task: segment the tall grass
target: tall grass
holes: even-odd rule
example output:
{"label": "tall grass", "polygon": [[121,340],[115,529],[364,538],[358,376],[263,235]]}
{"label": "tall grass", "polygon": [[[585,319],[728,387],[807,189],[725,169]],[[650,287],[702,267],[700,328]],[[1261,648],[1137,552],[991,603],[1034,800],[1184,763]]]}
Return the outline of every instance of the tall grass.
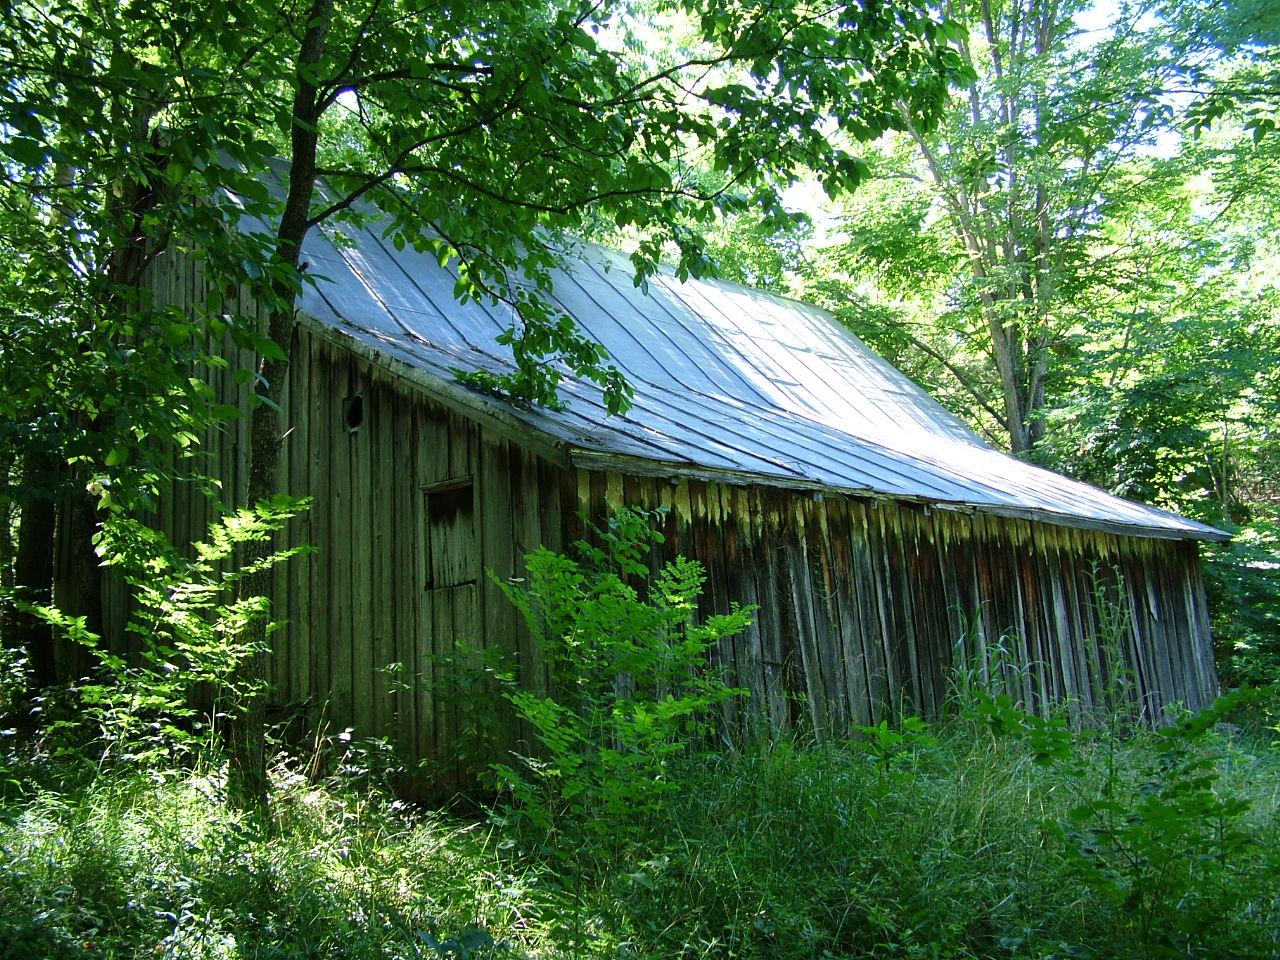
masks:
{"label": "tall grass", "polygon": [[8,866],[0,882],[0,957],[366,958],[426,955],[429,942],[443,942],[476,927],[496,927],[519,911],[526,899],[524,878],[505,874],[491,837],[475,824],[450,823],[421,811],[411,815],[391,800],[290,778],[278,784],[272,829],[239,819],[222,801],[220,785],[203,777],[105,777],[72,796],[43,795],[13,808],[0,829],[0,853]]}
{"label": "tall grass", "polygon": [[[1166,907],[1217,911],[1195,934],[1144,926],[1134,897],[1112,882],[1130,868],[1104,838],[1071,817],[1091,797],[1139,798],[1159,755],[1149,740],[1077,746],[1072,764],[1043,767],[1023,744],[959,723],[943,731],[908,730],[886,743],[760,746],[692,759],[669,772],[679,788],[620,841],[566,845],[519,820],[505,827],[486,817],[468,821],[405,807],[380,791],[339,779],[315,784],[280,769],[271,827],[241,821],[222,804],[218,778],[203,774],[111,774],[83,787],[8,802],[0,822],[0,957],[366,958],[455,956],[765,958],[886,957],[1263,957],[1279,952],[1277,758],[1265,740],[1245,747],[1211,739],[1215,791],[1251,801],[1228,826],[1247,836],[1249,844],[1215,850],[1212,829],[1186,835],[1225,863],[1212,871],[1189,850],[1166,870],[1202,870],[1207,886]],[[1089,857],[1114,866],[1115,873],[1091,873]],[[1104,783],[1113,768],[1123,782]]]}

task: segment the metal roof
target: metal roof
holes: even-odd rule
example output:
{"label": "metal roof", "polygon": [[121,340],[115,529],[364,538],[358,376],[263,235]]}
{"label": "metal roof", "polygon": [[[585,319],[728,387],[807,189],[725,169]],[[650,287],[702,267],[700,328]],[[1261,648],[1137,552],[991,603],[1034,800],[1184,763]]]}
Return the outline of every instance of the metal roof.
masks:
{"label": "metal roof", "polygon": [[818,308],[728,282],[709,280],[678,281],[667,271],[649,280],[647,293],[636,288],[628,259],[611,251],[587,247],[554,276],[553,299],[602,345],[635,388],[635,404],[625,416],[607,416],[599,387],[567,376],[561,387],[564,410],[528,409],[458,385],[452,370],[510,371],[511,354],[494,339],[513,323],[510,309],[454,300],[455,275],[429,255],[392,247],[376,223],[369,227],[345,225],[310,231],[302,257],[323,279],[305,288],[300,305],[311,325],[420,384],[428,392],[576,465],[638,474],[693,477],[899,499],[1142,536],[1220,540],[1228,534],[1025,463],[990,446],[826,313]]}

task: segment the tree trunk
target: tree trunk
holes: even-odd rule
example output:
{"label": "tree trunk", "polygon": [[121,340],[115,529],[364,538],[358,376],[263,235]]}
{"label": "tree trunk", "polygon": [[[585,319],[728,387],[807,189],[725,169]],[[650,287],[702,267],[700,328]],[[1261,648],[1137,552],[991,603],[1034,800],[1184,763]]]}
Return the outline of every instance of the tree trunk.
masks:
{"label": "tree trunk", "polygon": [[1004,414],[1004,425],[1008,433],[1011,451],[1016,455],[1026,453],[1030,448],[1030,438],[1027,431],[1027,412],[1023,397],[1017,341],[999,315],[1008,306],[1000,300],[986,307],[989,333],[991,339],[1001,386]]}
{"label": "tree trunk", "polygon": [[[277,237],[276,261],[289,273],[297,274],[303,240],[308,229],[315,178],[318,121],[321,111],[314,68],[321,61],[333,10],[333,0],[313,0],[299,54],[293,113],[291,163],[288,193]],[[233,681],[235,701],[230,714],[230,756],[228,791],[232,804],[242,809],[261,812],[267,807],[269,785],[266,771],[265,742],[266,682],[269,652],[265,619],[258,618],[248,628],[240,640],[251,651],[241,662]],[[278,473],[283,430],[279,411],[289,360],[275,360],[264,356],[258,365],[262,389],[254,405],[251,418],[247,500],[250,507],[278,493]],[[291,284],[279,280],[273,287],[273,301],[268,318],[268,337],[287,352],[292,336],[296,296]],[[271,596],[272,576],[267,568],[241,580],[240,597]],[[270,555],[271,543],[257,543],[248,548],[243,562],[250,565]]]}
{"label": "tree trunk", "polygon": [[[54,492],[62,471],[62,463],[43,450],[29,450],[24,459],[21,487],[26,496],[21,506],[14,570],[14,582],[19,597],[29,603],[46,605],[52,602],[53,585],[54,536],[56,523]],[[53,685],[56,681],[52,630],[46,622],[30,614],[19,611],[14,614],[12,635],[5,637],[5,645],[26,650],[30,665],[32,685],[37,690]]]}
{"label": "tree trunk", "polygon": [[[69,491],[59,499],[60,508],[57,526],[53,586],[54,603],[65,614],[84,618],[86,629],[100,637],[104,636],[103,571],[92,541],[99,527],[96,504],[93,497],[78,483],[73,482]],[[55,644],[55,672],[58,683],[73,680],[89,664],[82,647],[64,642]]]}

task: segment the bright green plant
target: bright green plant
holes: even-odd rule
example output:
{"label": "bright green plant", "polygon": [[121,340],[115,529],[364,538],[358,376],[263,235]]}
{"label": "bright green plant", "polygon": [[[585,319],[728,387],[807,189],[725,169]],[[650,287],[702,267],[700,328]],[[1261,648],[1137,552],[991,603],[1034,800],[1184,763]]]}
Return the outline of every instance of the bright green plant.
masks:
{"label": "bright green plant", "polygon": [[[1125,642],[1131,639],[1133,617],[1128,592],[1121,572],[1113,567],[1106,576],[1095,562],[1090,575],[1090,586],[1097,625],[1097,633],[1089,650],[1091,657],[1090,666],[1097,694],[1097,708],[1101,714],[1090,718],[1095,724],[1106,728],[1112,741],[1141,720],[1141,709],[1135,694],[1133,672],[1125,656]],[[1153,722],[1162,718],[1148,717],[1146,722]]]}
{"label": "bright green plant", "polygon": [[1103,745],[1105,776],[1090,790],[1090,773],[1081,762],[1081,749],[1063,750],[1055,758],[1070,765],[1080,797],[1063,822],[1048,824],[1049,834],[1060,841],[1079,880],[1128,921],[1123,932],[1145,956],[1202,956],[1208,944],[1232,945],[1232,955],[1253,955],[1264,946],[1256,928],[1235,923],[1238,906],[1257,897],[1255,859],[1259,852],[1257,836],[1247,827],[1251,801],[1222,782],[1228,751],[1213,730],[1230,711],[1259,696],[1254,691],[1235,691],[1197,714],[1156,732],[1137,766],[1117,763],[1119,746],[1111,736]]}
{"label": "bright green plant", "polygon": [[18,729],[10,724],[17,714],[24,699],[29,681],[25,655],[19,650],[0,648],[0,795],[21,787],[20,781],[13,773],[13,750]]}
{"label": "bright green plant", "polygon": [[1280,591],[1276,588],[1280,567],[1280,506],[1257,507],[1254,517],[1234,531],[1233,541],[1208,548],[1205,575],[1214,621],[1214,636],[1219,649],[1219,667],[1226,679],[1257,684],[1272,683],[1280,679]]}
{"label": "bright green plant", "polygon": [[668,763],[708,734],[719,705],[742,692],[726,686],[709,664],[716,642],[749,626],[751,609],[738,606],[698,623],[697,603],[705,578],[702,566],[679,556],[651,574],[646,555],[663,537],[654,527],[656,514],[628,507],[615,514],[598,534],[599,546],[578,543],[579,560],[541,548],[526,558],[527,582],[501,585],[540,644],[548,671],[549,689],[545,692],[508,686],[504,694],[519,718],[530,726],[540,751],[494,767],[500,785],[509,790],[519,810],[541,829],[569,826],[586,831],[627,833],[674,788]]}
{"label": "bright green plant", "polygon": [[243,579],[312,548],[294,547],[270,553],[264,560],[238,563],[247,545],[268,542],[307,501],[281,496],[221,516],[211,523],[207,539],[192,544],[186,553],[174,547],[164,534],[136,520],[116,514],[105,518],[97,547],[105,566],[116,568],[131,589],[132,611],[127,630],[136,637],[137,653],[128,655],[109,648],[85,626],[84,618],[71,617],[52,607],[29,607],[65,637],[91,650],[97,665],[91,676],[74,687],[74,719],[56,721],[47,733],[69,733],[91,724],[105,757],[137,763],[168,759],[207,747],[218,732],[219,705],[226,697],[242,695],[233,682],[241,662],[256,651],[242,641],[247,625],[270,617],[270,603],[266,597],[237,597],[236,588]]}
{"label": "bright green plant", "polygon": [[852,729],[854,736],[854,743],[864,749],[868,757],[886,769],[898,765],[908,764],[920,751],[936,747],[938,741],[930,734],[928,722],[918,716],[907,715],[896,725],[892,727],[886,719],[875,725],[854,725]]}
{"label": "bright green plant", "polygon": [[964,626],[963,633],[953,646],[953,663],[948,673],[948,703],[963,712],[976,694],[1007,694],[1011,701],[1021,706],[1022,691],[1028,678],[1030,665],[1020,661],[1013,651],[1015,637],[1006,632],[993,640],[983,638],[982,614],[978,609],[969,614],[959,610]]}
{"label": "bright green plant", "polygon": [[1056,815],[1046,818],[1045,831],[1056,843],[1066,873],[1093,901],[1115,914],[1115,955],[1158,956],[1201,956],[1230,944],[1234,955],[1259,955],[1264,946],[1257,925],[1234,922],[1243,904],[1258,903],[1258,834],[1248,823],[1251,800],[1223,784],[1228,750],[1213,732],[1230,711],[1265,695],[1253,692],[1233,692],[1195,716],[1184,717],[1153,733],[1137,727],[1131,677],[1123,652],[1131,618],[1118,574],[1106,577],[1096,568],[1092,575],[1092,597],[1098,632],[1093,645],[1099,651],[1091,668],[1097,684],[1096,710],[1083,718],[1087,726],[1073,730],[1062,715],[1043,717],[1030,712],[1003,688],[998,674],[985,681],[979,664],[960,664],[952,689],[963,723],[990,732],[994,742],[1013,740],[1026,745],[1037,764],[1050,769],[1072,798]]}
{"label": "bright green plant", "polygon": [[8,648],[0,648],[0,718],[9,718],[19,710],[28,683],[26,658],[23,650]]}

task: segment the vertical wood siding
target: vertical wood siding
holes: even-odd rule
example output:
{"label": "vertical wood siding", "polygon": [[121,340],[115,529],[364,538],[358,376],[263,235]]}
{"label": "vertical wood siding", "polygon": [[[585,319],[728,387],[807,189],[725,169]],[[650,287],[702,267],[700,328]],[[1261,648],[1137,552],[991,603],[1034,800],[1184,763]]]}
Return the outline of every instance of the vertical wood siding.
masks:
{"label": "vertical wood siding", "polygon": [[[905,710],[941,710],[958,668],[1001,682],[1034,710],[1065,703],[1081,720],[1102,703],[1102,691],[1118,666],[1099,636],[1099,595],[1124,611],[1123,664],[1132,674],[1131,697],[1144,719],[1156,723],[1173,704],[1199,709],[1217,692],[1196,543],[1139,538],[902,504],[681,479],[673,481],[559,467],[432,401],[380,367],[299,328],[285,398],[287,424],[282,475],[290,494],[313,497],[314,506],[290,524],[287,541],[313,544],[317,551],[277,568],[277,615],[288,622],[274,635],[273,685],[280,708],[304,709],[332,729],[390,738],[407,761],[425,761],[438,786],[465,778],[478,703],[450,697],[444,663],[461,648],[503,651],[529,687],[546,688],[543,658],[493,579],[520,575],[522,557],[541,544],[558,550],[583,535],[579,511],[597,519],[624,504],[665,509],[666,554],[694,556],[707,568],[703,612],[724,611],[733,601],[760,606],[751,629],[721,643],[716,655],[731,681],[752,694],[726,719],[824,738]],[[225,501],[244,494],[247,416],[206,435],[204,459],[179,465],[180,476],[201,469],[222,481]],[[193,483],[178,482],[161,504],[156,521],[179,543],[200,537],[215,508]],[[253,358],[228,343],[217,345],[229,364],[205,372],[220,401],[247,409],[247,390],[235,377]],[[197,267],[186,259],[157,274],[156,297],[178,305],[203,295]],[[506,743],[524,736],[501,705],[488,721]],[[357,424],[350,413],[357,396],[361,415]],[[482,688],[469,698],[496,697]]]}

